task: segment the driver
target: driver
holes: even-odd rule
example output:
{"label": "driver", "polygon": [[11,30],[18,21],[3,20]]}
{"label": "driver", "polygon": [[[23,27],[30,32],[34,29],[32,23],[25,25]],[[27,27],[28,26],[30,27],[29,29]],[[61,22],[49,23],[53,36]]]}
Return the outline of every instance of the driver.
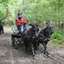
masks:
{"label": "driver", "polygon": [[[25,18],[22,17],[22,13],[20,11],[18,14],[18,18],[16,20],[16,25],[18,29],[22,31],[20,32],[23,32],[24,24],[27,29],[28,29],[28,28],[27,24],[26,26],[27,22],[25,19]],[[20,28],[21,29],[19,29],[19,28]]]}

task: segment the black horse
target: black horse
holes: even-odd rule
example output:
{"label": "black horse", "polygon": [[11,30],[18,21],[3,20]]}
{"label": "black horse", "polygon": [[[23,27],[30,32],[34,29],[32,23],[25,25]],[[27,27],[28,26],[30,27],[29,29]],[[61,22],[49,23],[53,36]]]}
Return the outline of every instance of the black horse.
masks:
{"label": "black horse", "polygon": [[35,55],[34,52],[34,45],[35,47],[34,42],[36,37],[38,37],[38,31],[39,29],[37,24],[35,23],[30,23],[32,24],[28,24],[32,27],[28,30],[24,29],[23,35],[23,39],[25,46],[26,50],[26,52],[29,47],[31,52],[32,52],[33,56],[33,59]]}
{"label": "black horse", "polygon": [[53,33],[53,27],[49,25],[47,25],[46,28],[42,29],[41,30],[39,33],[37,40],[36,39],[37,45],[36,43],[37,47],[38,47],[40,43],[44,46],[44,55],[46,52],[48,57],[49,55],[49,54],[47,50],[47,46],[46,46],[48,42],[49,41],[50,41],[51,36]]}
{"label": "black horse", "polygon": [[0,34],[3,33],[4,33],[3,26],[2,22],[1,21],[0,19]]}

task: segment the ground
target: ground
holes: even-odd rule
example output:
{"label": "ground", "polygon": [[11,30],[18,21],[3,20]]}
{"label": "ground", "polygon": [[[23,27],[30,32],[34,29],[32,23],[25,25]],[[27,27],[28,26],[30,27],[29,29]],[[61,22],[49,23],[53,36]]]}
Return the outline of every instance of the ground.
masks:
{"label": "ground", "polygon": [[14,49],[16,48],[12,47],[11,42],[11,36],[12,32],[10,30],[6,29],[5,28],[5,33],[1,35],[0,36],[0,64],[64,64],[64,49],[56,48],[48,44],[47,48],[48,47],[49,54],[50,52],[50,57],[47,57],[47,56],[43,54],[43,49],[42,51],[43,47],[41,44],[37,51],[35,51],[35,59],[33,59],[32,54],[31,56],[30,52],[26,52],[25,49],[24,44],[22,43],[19,45],[18,43],[18,49]]}

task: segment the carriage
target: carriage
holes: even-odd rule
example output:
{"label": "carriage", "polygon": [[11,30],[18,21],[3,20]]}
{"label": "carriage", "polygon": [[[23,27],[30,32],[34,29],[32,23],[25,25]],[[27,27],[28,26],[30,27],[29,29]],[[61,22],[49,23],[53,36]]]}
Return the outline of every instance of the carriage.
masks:
{"label": "carriage", "polygon": [[[45,29],[39,30],[39,29],[38,25],[35,23],[30,23],[32,24],[28,24],[32,27],[27,30],[24,24],[24,30],[22,34],[21,33],[19,26],[18,26],[16,30],[14,30],[12,35],[11,36],[11,41],[13,46],[15,46],[15,44],[19,42],[20,43],[23,41],[25,45],[26,50],[27,52],[28,47],[29,47],[33,55],[33,59],[35,55],[34,50],[36,50],[40,43],[41,44],[44,46],[44,54],[47,54],[48,57],[49,54],[47,50],[47,46],[46,46],[48,42],[49,41],[51,36],[53,33],[52,27],[50,26],[43,28]],[[13,29],[13,28],[12,27],[12,29]]]}
{"label": "carriage", "polygon": [[[12,46],[15,46],[16,43],[21,43],[23,41],[21,37],[22,36],[21,33],[19,25],[20,26],[19,24],[17,28],[17,26],[12,27],[13,34],[11,34],[11,40]],[[24,30],[25,32],[26,28],[24,25]]]}

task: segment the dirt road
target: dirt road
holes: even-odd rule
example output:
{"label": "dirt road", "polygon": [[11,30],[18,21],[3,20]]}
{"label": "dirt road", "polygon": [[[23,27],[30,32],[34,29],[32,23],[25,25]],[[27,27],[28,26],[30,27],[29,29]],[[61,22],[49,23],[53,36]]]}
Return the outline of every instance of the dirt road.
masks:
{"label": "dirt road", "polygon": [[50,52],[50,57],[48,57],[42,53],[44,51],[39,51],[42,50],[42,46],[41,44],[39,48],[41,49],[40,50],[37,50],[35,55],[35,59],[33,59],[32,54],[31,56],[30,52],[26,52],[25,49],[23,42],[20,46],[18,43],[18,49],[14,49],[16,48],[12,47],[11,42],[11,33],[13,33],[9,30],[6,30],[5,28],[5,33],[1,35],[0,36],[0,64],[64,64],[64,49],[61,49],[55,48],[52,46],[48,44],[47,48],[48,47],[49,54]]}

